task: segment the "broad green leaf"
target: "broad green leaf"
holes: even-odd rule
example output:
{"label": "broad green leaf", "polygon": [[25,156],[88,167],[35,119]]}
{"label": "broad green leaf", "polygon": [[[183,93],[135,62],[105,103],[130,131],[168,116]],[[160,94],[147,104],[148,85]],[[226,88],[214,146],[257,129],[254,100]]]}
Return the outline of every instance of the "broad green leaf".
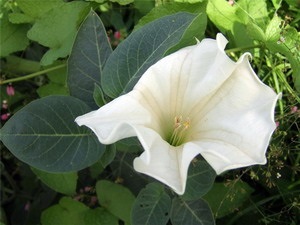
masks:
{"label": "broad green leaf", "polygon": [[215,183],[212,188],[203,198],[209,203],[212,210],[215,216],[218,218],[222,217],[229,214],[233,212],[241,206],[249,197],[254,190],[246,183],[245,183],[241,181],[237,181],[229,184],[219,183]]}
{"label": "broad green leaf", "polygon": [[153,0],[146,1],[142,0],[134,0],[134,8],[139,12],[135,13],[139,16],[143,16],[148,14],[151,9],[153,9],[155,6],[155,1]]}
{"label": "broad green leaf", "polygon": [[103,208],[95,208],[97,209],[92,209],[86,212],[84,216],[84,224],[81,225],[119,225],[118,219]]}
{"label": "broad green leaf", "polygon": [[104,153],[101,157],[100,160],[91,166],[89,167],[92,178],[94,178],[96,179],[103,171],[113,160],[116,154],[116,149],[114,143],[113,145],[109,145],[105,146],[106,148]]}
{"label": "broad green leaf", "polygon": [[13,18],[10,18],[12,22],[29,22],[36,20],[42,17],[50,11],[51,9],[62,6],[64,4],[63,0],[50,0],[52,1],[46,0],[16,0],[17,5],[21,10],[24,14],[23,19],[27,18],[27,19],[31,18],[31,21],[22,21],[20,20],[22,13],[20,16],[17,21],[14,20],[14,14],[15,13],[11,14]]}
{"label": "broad green leaf", "polygon": [[131,215],[132,219],[132,225],[162,225],[166,224],[169,220],[171,207],[171,200],[168,194],[164,191],[164,187],[157,183],[151,183],[145,187],[147,188],[142,189],[137,197],[136,201],[135,201],[133,206]]}
{"label": "broad green leaf", "polygon": [[68,197],[62,197],[64,198],[60,199],[59,204],[52,206],[48,208],[42,213],[41,218],[41,224],[44,225],[60,225],[58,224],[65,225],[85,225],[84,220],[84,216],[90,209],[82,203],[79,202],[72,199]]}
{"label": "broad green leaf", "polygon": [[200,198],[205,194],[211,189],[215,179],[216,175],[215,171],[214,171],[206,161],[202,160],[199,160],[195,161],[190,164],[188,173],[187,184],[185,192],[182,198],[186,200],[195,200]]}
{"label": "broad green leaf", "polygon": [[143,27],[144,25],[157,19],[161,17],[174,14],[180,12],[186,12],[198,14],[203,13],[205,12],[205,8],[206,4],[202,3],[201,4],[177,3],[174,3],[170,4],[163,4],[153,8],[149,13],[140,19],[138,23],[135,27],[134,29],[136,30]]}
{"label": "broad green leaf", "polygon": [[192,3],[193,4],[201,2],[205,2],[207,0],[175,0],[175,2],[188,3]]}
{"label": "broad green leaf", "polygon": [[14,55],[10,55],[5,58],[6,60],[6,61],[3,67],[1,68],[3,72],[7,71],[15,73],[23,73],[28,74],[36,72],[42,69],[38,61],[35,61],[18,57]]}
{"label": "broad green leaf", "polygon": [[64,3],[62,6],[54,8],[38,20],[36,22],[31,29],[27,33],[28,38],[50,48],[45,54],[42,59],[41,62],[42,65],[49,65],[53,63],[56,59],[65,57],[69,55],[75,38],[77,29],[82,20],[86,14],[88,9],[89,9],[88,4],[84,2],[74,1],[75,2]]}
{"label": "broad green leaf", "polygon": [[235,22],[240,22],[240,19],[236,16],[236,11],[238,7],[236,4],[232,6],[230,5],[228,1],[220,0],[209,0],[207,6],[207,10],[206,12],[210,20],[219,28],[221,32],[225,34],[226,32],[231,31],[233,26]]}
{"label": "broad green leaf", "polygon": [[104,154],[101,156],[100,161],[99,161],[103,168],[105,168],[112,162],[115,157],[116,153],[116,148],[114,144],[110,145],[108,145],[106,146],[106,150]]}
{"label": "broad green leaf", "polygon": [[215,225],[215,222],[209,206],[206,201],[202,200],[204,199],[200,199],[193,201],[186,201],[182,199],[175,197],[172,202],[171,217],[171,219],[172,225],[180,225],[184,224],[193,225]]}
{"label": "broad green leaf", "polygon": [[73,195],[76,193],[76,189],[77,181],[78,177],[76,172],[64,173],[50,173],[43,171],[37,169],[32,167],[32,171],[36,174],[39,179],[49,187],[57,192],[68,195]]}
{"label": "broad green leaf", "polygon": [[107,0],[85,0],[87,1],[99,3],[102,3],[106,1]]}
{"label": "broad green leaf", "polygon": [[44,97],[49,96],[54,94],[57,95],[69,95],[68,90],[65,85],[60,84],[52,82],[48,83],[50,84],[46,84],[42,86],[37,89],[37,92],[40,97]]}
{"label": "broad green leaf", "polygon": [[93,92],[95,84],[100,85],[101,77],[103,68],[106,61],[112,51],[110,44],[107,37],[105,29],[100,19],[94,11],[90,11],[89,15],[87,16],[85,20],[82,24],[79,30],[73,47],[72,52],[68,61],[68,84],[70,91],[71,95],[76,97],[82,100],[91,107],[97,108],[96,104],[93,97]]}
{"label": "broad green leaf", "polygon": [[270,22],[266,28],[265,33],[265,41],[273,42],[277,42],[279,40],[281,31],[282,31],[281,27],[280,27],[282,22],[283,22],[281,18],[276,15],[275,15]]}
{"label": "broad green leaf", "polygon": [[265,40],[265,31],[260,27],[254,23],[253,22],[249,22],[247,25],[247,35],[248,33],[250,38],[251,36],[251,38],[256,40],[263,41]]}
{"label": "broad green leaf", "polygon": [[0,138],[6,146],[17,158],[33,167],[50,172],[67,172],[80,170],[96,162],[101,156],[104,150],[104,146],[100,144],[95,135],[87,127],[79,127],[74,121],[76,117],[90,111],[90,108],[84,103],[78,99],[68,96],[51,96],[36,100],[27,105],[15,114],[4,126],[1,130]]}
{"label": "broad green leaf", "polygon": [[126,5],[131,3],[135,1],[133,0],[108,0],[111,2],[115,2],[121,5]]}
{"label": "broad green leaf", "polygon": [[241,20],[243,24],[248,24],[249,21],[255,22],[255,24],[256,24],[264,30],[269,21],[266,0],[241,0],[234,4],[237,4],[236,16]]}
{"label": "broad green leaf", "polygon": [[194,20],[197,15],[183,12],[163,17],[147,24],[134,32],[118,46],[108,59],[104,68],[101,80],[101,84],[104,91],[109,97],[116,98],[121,94],[130,91],[137,82],[143,73],[152,65],[164,56],[166,51],[177,44],[186,30]]}
{"label": "broad green leaf", "polygon": [[106,103],[106,101],[103,90],[102,89],[99,85],[95,84],[94,93],[93,91],[93,96],[94,102],[98,105],[96,106],[101,107],[105,105]]}
{"label": "broad green leaf", "polygon": [[176,51],[182,48],[187,46],[194,45],[197,43],[197,40],[201,41],[204,37],[204,35],[207,23],[207,17],[205,13],[203,12],[198,15],[186,30],[183,35],[179,43],[177,44],[173,47],[168,50],[166,54],[167,55]]}
{"label": "broad green leaf", "polygon": [[130,215],[131,211],[135,198],[134,196],[128,189],[121,185],[105,180],[101,180],[97,182],[96,186],[96,190],[97,196],[99,200],[100,205],[109,211],[109,212],[117,217],[126,223],[130,223],[131,220]]}
{"label": "broad green leaf", "polygon": [[10,22],[14,24],[30,23],[33,22],[34,19],[28,15],[27,15],[23,13],[20,13],[16,12],[14,13],[10,13],[8,17]]}
{"label": "broad green leaf", "polygon": [[142,188],[148,183],[149,183],[149,177],[140,173],[138,173],[134,170],[133,165],[133,159],[139,155],[128,153],[130,152],[117,152],[117,153],[114,160],[110,165],[111,170],[114,177],[123,181],[122,184],[130,189],[133,193],[137,195]]}
{"label": "broad green leaf", "polygon": [[0,31],[0,57],[3,57],[8,55],[14,52],[23,50],[28,46],[29,42],[28,38],[26,36],[27,31],[29,27],[27,25],[19,24],[21,25],[16,24],[12,24],[8,19],[6,14],[4,14],[0,20],[1,24]]}
{"label": "broad green leaf", "polygon": [[[63,67],[63,68],[50,72],[47,73],[47,76],[49,80],[49,83],[45,85],[43,85],[37,89],[37,93],[38,93],[40,97],[44,97],[55,94],[56,95],[69,95],[69,91],[67,87],[66,81],[67,73],[66,67]],[[54,65],[55,64],[51,65],[54,66]]]}

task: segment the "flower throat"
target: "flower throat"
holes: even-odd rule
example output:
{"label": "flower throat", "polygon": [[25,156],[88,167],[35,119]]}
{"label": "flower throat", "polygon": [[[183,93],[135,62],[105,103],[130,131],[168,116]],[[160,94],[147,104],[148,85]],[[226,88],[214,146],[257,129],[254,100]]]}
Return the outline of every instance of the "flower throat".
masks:
{"label": "flower throat", "polygon": [[187,131],[190,127],[190,120],[189,118],[183,119],[183,117],[181,116],[175,116],[174,121],[172,134],[167,138],[167,142],[171,145],[176,147],[177,146],[181,145],[184,141]]}

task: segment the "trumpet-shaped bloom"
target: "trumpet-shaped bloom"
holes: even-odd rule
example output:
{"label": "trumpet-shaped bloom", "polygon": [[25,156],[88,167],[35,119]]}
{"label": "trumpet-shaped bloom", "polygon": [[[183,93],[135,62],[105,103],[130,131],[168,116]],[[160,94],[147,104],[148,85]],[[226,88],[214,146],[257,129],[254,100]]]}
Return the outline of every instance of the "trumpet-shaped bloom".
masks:
{"label": "trumpet-shaped bloom", "polygon": [[275,105],[278,97],[273,90],[261,82],[251,67],[248,60],[248,54],[244,54],[237,62],[232,61],[224,52],[227,41],[223,35],[218,34],[216,40],[210,39],[205,39],[193,46],[187,47],[165,57],[150,67],[142,76],[132,91],[119,97],[97,110],[76,118],[76,122],[80,125],[85,125],[94,131],[101,143],[110,144],[124,138],[137,136],[144,149],[143,153],[133,161],[135,170],[153,177],[169,186],[179,194],[184,194],[189,164],[194,157],[200,153],[219,175],[226,170],[257,164],[266,164],[265,153],[272,133],[276,127],[273,116]]}

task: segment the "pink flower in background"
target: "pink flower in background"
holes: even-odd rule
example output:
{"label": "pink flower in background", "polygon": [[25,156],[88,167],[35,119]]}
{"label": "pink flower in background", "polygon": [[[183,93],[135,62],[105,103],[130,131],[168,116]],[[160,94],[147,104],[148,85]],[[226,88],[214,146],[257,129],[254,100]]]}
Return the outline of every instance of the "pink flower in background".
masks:
{"label": "pink flower in background", "polygon": [[120,39],[121,37],[121,32],[120,31],[116,31],[115,33],[114,31],[114,38],[116,39]]}
{"label": "pink flower in background", "polygon": [[11,85],[13,84],[8,84],[6,88],[6,91],[8,96],[12,96],[15,95],[15,90],[13,86]]}

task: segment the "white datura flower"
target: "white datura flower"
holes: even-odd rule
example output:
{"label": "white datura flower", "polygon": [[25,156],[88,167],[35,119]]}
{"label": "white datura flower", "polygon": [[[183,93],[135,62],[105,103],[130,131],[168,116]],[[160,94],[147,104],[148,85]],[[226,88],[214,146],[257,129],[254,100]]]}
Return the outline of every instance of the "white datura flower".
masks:
{"label": "white datura flower", "polygon": [[186,47],[163,58],[149,68],[142,76],[135,86],[132,91],[117,98],[97,110],[76,118],[76,123],[89,127],[97,136],[100,142],[104,144],[111,144],[121,139],[137,136],[144,149],[143,153],[133,161],[133,166],[136,171],[150,176],[169,186],[178,194],[183,194],[185,190],[189,164],[200,153],[204,158],[218,174],[226,170],[257,164],[266,164],[265,154],[272,134],[275,128],[274,115],[274,109],[278,96],[272,89],[261,82],[251,67],[248,60],[249,54],[243,54],[237,62],[232,61],[226,54],[224,49],[228,41],[222,34],[218,34],[216,39],[205,39],[193,46]]}

